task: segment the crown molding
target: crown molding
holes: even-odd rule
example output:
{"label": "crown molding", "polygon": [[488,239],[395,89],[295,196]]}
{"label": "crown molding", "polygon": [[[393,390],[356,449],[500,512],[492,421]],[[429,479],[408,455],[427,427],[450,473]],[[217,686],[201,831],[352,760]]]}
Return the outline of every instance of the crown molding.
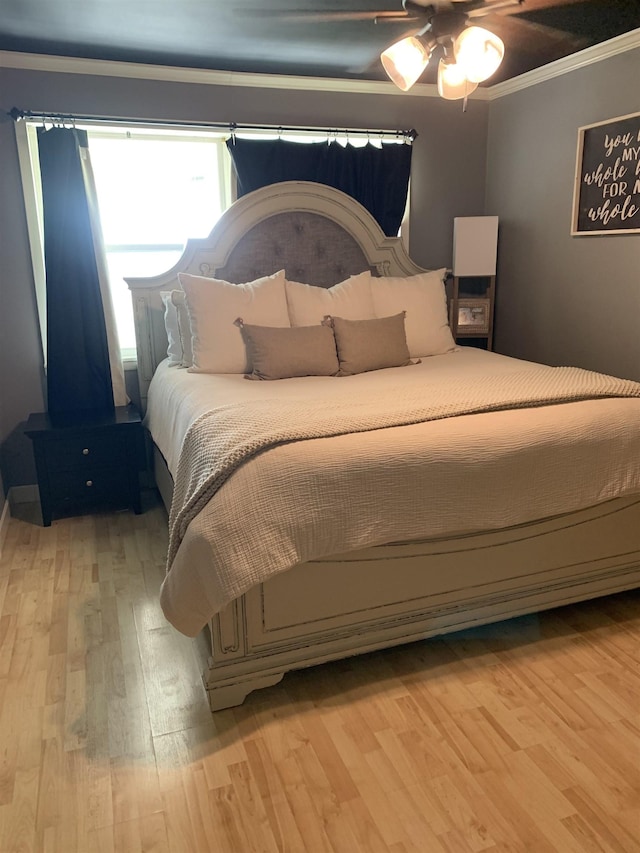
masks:
{"label": "crown molding", "polygon": [[[224,71],[174,66],[169,66],[6,51],[0,51],[0,67],[22,70],[114,77],[230,87],[259,88],[355,94],[390,95],[401,97],[439,97],[436,86],[431,84],[416,84],[407,92],[403,92],[390,82],[334,78],[326,78]],[[634,30],[491,87],[479,88],[469,97],[474,100],[494,100],[633,49],[640,47],[640,28]]]}
{"label": "crown molding", "polygon": [[494,100],[563,75],[570,72],[634,49],[640,47],[640,27],[622,35],[588,48],[506,81],[495,85],[488,89],[489,100]]}
{"label": "crown molding", "polygon": [[[391,82],[309,77],[288,75],[258,74],[183,67],[146,64],[16,52],[0,51],[0,66],[23,70],[45,71],[51,73],[61,73],[119,77],[125,78],[231,87],[260,88],[331,92],[344,92],[358,94],[415,94],[403,93]],[[429,93],[423,90],[436,89],[435,86],[421,85],[413,88],[421,90],[415,93],[423,96]]]}
{"label": "crown molding", "polygon": [[[6,51],[0,51],[0,68],[58,73],[104,76],[229,87],[260,88],[357,94],[390,95],[404,97],[439,97],[436,86],[431,84],[417,84],[408,92],[402,92],[392,82],[333,78],[325,78],[223,71],[173,66],[166,66]],[[478,89],[470,97],[479,100],[488,100],[487,90]]]}

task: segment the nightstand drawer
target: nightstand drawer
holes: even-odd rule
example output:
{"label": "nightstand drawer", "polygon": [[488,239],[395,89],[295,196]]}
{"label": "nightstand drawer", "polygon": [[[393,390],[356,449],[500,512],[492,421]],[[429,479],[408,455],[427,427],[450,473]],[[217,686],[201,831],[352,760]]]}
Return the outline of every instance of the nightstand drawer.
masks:
{"label": "nightstand drawer", "polygon": [[125,457],[126,449],[126,443],[124,438],[121,434],[112,431],[107,434],[89,434],[81,436],[58,438],[50,442],[50,452],[47,457],[47,467],[50,472],[79,471],[84,471],[100,466],[121,465]]}
{"label": "nightstand drawer", "polygon": [[127,471],[121,467],[111,468],[99,468],[94,466],[83,471],[63,471],[50,477],[50,491],[52,500],[59,504],[81,504],[85,506],[101,503],[115,503],[119,502],[126,506],[129,502],[128,477]]}

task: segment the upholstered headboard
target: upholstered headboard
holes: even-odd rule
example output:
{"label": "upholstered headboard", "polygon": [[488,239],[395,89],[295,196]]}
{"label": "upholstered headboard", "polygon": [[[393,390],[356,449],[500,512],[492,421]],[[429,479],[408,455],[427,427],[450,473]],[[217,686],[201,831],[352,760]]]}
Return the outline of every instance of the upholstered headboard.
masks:
{"label": "upholstered headboard", "polygon": [[322,215],[304,211],[289,211],[279,213],[261,221],[244,234],[229,254],[226,264],[215,272],[218,277],[235,283],[250,281],[260,276],[273,273],[284,268],[288,279],[328,288],[355,272],[361,272],[371,267],[359,243],[337,223]]}
{"label": "upholstered headboard", "polygon": [[245,282],[284,269],[288,279],[327,288],[354,274],[370,269],[373,275],[411,275],[425,271],[409,258],[400,238],[386,236],[368,211],[348,195],[324,185],[308,182],[285,182],[260,189],[241,198],[225,212],[207,238],[189,241],[181,258],[171,270],[151,278],[126,278],[132,295],[137,348],[138,373],[141,401],[145,407],[148,386],[158,364],[166,357],[167,344],[161,292],[180,288],[178,273],[183,272],[220,278],[236,283]]}

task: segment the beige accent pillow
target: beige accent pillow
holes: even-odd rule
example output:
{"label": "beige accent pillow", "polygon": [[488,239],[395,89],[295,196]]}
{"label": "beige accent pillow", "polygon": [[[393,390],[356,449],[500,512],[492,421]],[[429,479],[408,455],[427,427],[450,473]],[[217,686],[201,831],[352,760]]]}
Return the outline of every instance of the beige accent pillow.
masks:
{"label": "beige accent pillow", "polygon": [[454,350],[455,344],[449,326],[446,295],[444,284],[446,268],[406,277],[383,277],[371,279],[371,290],[375,316],[384,317],[405,311],[405,326],[407,343],[411,359],[445,353]]}
{"label": "beige accent pillow", "polygon": [[338,374],[339,366],[333,329],[325,325],[303,327],[279,328],[253,325],[241,323],[241,329],[246,344],[248,360],[254,368],[247,378],[262,380],[275,380],[295,377],[312,376],[332,376]]}
{"label": "beige accent pillow", "polygon": [[411,362],[407,345],[404,324],[405,320],[403,312],[393,316],[376,319],[353,321],[338,317],[327,317],[324,321],[331,324],[334,332],[340,369],[338,375],[345,376],[379,369],[409,365]]}
{"label": "beige accent pillow", "polygon": [[321,323],[325,315],[338,316],[351,320],[372,319],[376,316],[371,295],[371,273],[367,270],[329,288],[324,288],[287,280],[285,286],[291,326],[312,326]]}
{"label": "beige accent pillow", "polygon": [[193,350],[193,364],[188,370],[197,373],[250,373],[253,367],[248,363],[245,344],[240,329],[235,323],[236,318],[241,317],[247,322],[277,327],[290,327],[284,284],[284,270],[248,283],[233,284],[223,280],[179,273],[179,280],[184,290],[190,325]]}

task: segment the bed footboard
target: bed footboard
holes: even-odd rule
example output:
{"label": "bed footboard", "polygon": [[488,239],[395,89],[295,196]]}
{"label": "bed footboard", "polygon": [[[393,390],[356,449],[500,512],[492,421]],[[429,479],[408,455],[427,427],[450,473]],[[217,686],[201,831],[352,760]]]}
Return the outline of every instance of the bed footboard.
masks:
{"label": "bed footboard", "polygon": [[211,621],[204,666],[204,680],[212,711],[240,704],[251,691],[278,683],[287,671],[597,597],[640,587],[640,497],[615,500],[575,513],[509,529],[457,538],[393,544],[300,565],[262,584],[235,601]]}

